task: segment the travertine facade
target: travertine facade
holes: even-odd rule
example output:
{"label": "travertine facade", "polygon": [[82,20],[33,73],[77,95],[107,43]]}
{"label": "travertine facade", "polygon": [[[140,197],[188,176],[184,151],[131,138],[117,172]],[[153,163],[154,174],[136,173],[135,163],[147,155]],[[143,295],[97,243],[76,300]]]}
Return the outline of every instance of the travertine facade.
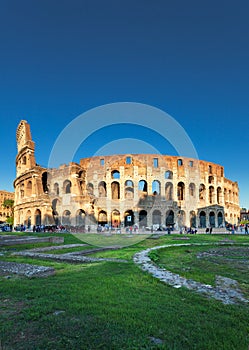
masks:
{"label": "travertine facade", "polygon": [[240,213],[238,184],[224,177],[224,168],[219,165],[205,161],[175,156],[144,154],[133,154],[85,158],[80,160],[79,164],[75,163],[64,165],[56,169],[46,169],[36,164],[34,150],[34,142],[32,141],[29,124],[25,121],[21,121],[17,130],[17,141],[18,153],[16,159],[17,176],[14,182],[15,192],[15,224],[37,225],[42,224],[60,224],[80,227],[102,225],[121,227],[135,225],[139,227],[163,226],[174,225],[177,229],[183,226],[202,227],[216,227],[225,225],[225,221],[237,224]]}
{"label": "travertine facade", "polygon": [[12,216],[12,208],[8,207],[4,207],[3,204],[5,200],[14,200],[14,196],[15,196],[14,192],[4,191],[6,190],[0,190],[0,223],[5,223],[7,219],[8,218]]}

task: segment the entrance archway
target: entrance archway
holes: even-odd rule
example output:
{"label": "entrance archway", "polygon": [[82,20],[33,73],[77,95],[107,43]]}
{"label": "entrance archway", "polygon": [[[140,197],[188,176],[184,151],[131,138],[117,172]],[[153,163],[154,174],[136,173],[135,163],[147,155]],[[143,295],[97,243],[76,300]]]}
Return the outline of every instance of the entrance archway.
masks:
{"label": "entrance archway", "polygon": [[172,210],[168,210],[166,213],[166,219],[165,223],[167,227],[168,226],[174,225],[174,212]]}
{"label": "entrance archway", "polygon": [[134,224],[134,214],[132,210],[127,210],[124,215],[124,223],[125,227],[129,226],[133,226]]}
{"label": "entrance archway", "polygon": [[201,211],[199,216],[200,222],[200,226],[201,228],[205,228],[206,226],[206,213],[203,211]]}
{"label": "entrance archway", "polygon": [[111,223],[112,227],[115,227],[116,228],[120,226],[120,212],[117,210],[113,210],[111,214]]}
{"label": "entrance archway", "polygon": [[146,227],[147,225],[147,211],[143,210],[142,209],[139,213],[139,223],[140,227],[144,227],[142,226]]}

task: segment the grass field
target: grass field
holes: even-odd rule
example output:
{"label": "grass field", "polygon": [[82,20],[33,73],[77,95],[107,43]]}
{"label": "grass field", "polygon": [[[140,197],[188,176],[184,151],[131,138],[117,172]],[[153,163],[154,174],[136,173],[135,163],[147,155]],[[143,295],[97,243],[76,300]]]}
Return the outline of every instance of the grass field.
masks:
{"label": "grass field", "polygon": [[[104,262],[89,264],[70,264],[19,257],[14,257],[10,254],[18,250],[48,245],[44,243],[32,245],[2,247],[0,250],[3,254],[0,258],[6,261],[14,261],[53,266],[56,270],[56,275],[45,278],[28,278],[15,275],[0,276],[0,299],[1,311],[0,350],[13,349],[95,349],[180,349],[201,349],[205,350],[228,349],[248,350],[249,342],[249,305],[244,304],[232,305],[225,305],[215,300],[182,288],[175,289],[160,282],[134,265],[132,258],[136,252],[150,247],[173,243],[184,243],[175,235],[167,235],[157,239],[147,239],[130,244],[121,249],[96,253],[91,256],[128,259],[128,263]],[[237,243],[236,247],[243,247],[241,243],[249,243],[249,237],[240,235],[206,235],[190,235],[187,243],[211,243],[208,247],[173,248],[159,250],[156,263],[178,273],[205,283],[213,283],[215,274],[237,279],[244,291],[248,294],[249,275],[245,257],[248,251],[238,254],[227,250],[222,257],[218,256],[211,258],[196,258],[197,252],[209,251],[214,243],[228,238]],[[83,243],[84,239],[68,234],[64,234],[65,244],[76,243]],[[116,244],[120,237],[113,237]],[[85,239],[89,242],[89,237]]]}

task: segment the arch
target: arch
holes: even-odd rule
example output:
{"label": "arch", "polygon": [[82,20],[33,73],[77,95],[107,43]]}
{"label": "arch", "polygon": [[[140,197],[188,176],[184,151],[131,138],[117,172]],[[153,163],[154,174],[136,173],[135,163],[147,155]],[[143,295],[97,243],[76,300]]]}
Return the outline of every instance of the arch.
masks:
{"label": "arch", "polygon": [[101,181],[98,185],[98,193],[99,197],[105,197],[107,196],[106,187],[106,183],[105,181]]}
{"label": "arch", "polygon": [[113,200],[120,199],[120,185],[117,181],[113,181],[115,182],[112,182],[111,186],[112,198]]}
{"label": "arch", "polygon": [[28,229],[31,227],[31,212],[29,209],[26,213],[26,215],[24,223]]}
{"label": "arch", "polygon": [[205,211],[201,211],[199,215],[199,219],[200,225],[201,228],[205,228],[206,226],[206,215]]}
{"label": "arch", "polygon": [[113,170],[111,173],[111,178],[114,179],[120,179],[120,172],[117,170]]}
{"label": "arch", "polygon": [[177,165],[180,166],[184,165],[183,164],[183,160],[182,159],[178,159],[177,161]]}
{"label": "arch", "polygon": [[142,226],[146,227],[147,225],[147,211],[145,210],[141,210],[139,213],[139,223],[140,227],[144,227]]}
{"label": "arch", "polygon": [[189,196],[191,197],[195,197],[195,184],[194,183],[190,183],[189,186]]}
{"label": "arch", "polygon": [[71,193],[71,181],[67,179],[67,180],[64,181],[63,185],[64,193],[67,194]]}
{"label": "arch", "polygon": [[214,200],[214,187],[213,186],[209,186],[209,203],[212,204]]}
{"label": "arch", "polygon": [[166,219],[165,223],[167,227],[168,226],[174,225],[174,214],[173,210],[168,210],[166,213]]}
{"label": "arch", "polygon": [[179,182],[177,186],[177,190],[178,200],[184,200],[185,196],[185,184],[183,182]]}
{"label": "arch", "polygon": [[221,204],[222,202],[222,192],[221,187],[217,187],[217,204]]}
{"label": "arch", "polygon": [[58,225],[59,223],[59,215],[57,210],[57,206],[59,202],[59,200],[58,199],[54,199],[52,202],[52,213],[55,224]]}
{"label": "arch", "polygon": [[143,192],[147,194],[148,192],[148,190],[147,181],[143,180],[140,180],[138,184],[138,190],[141,192]]}
{"label": "arch", "polygon": [[30,179],[27,183],[26,190],[26,194],[29,198],[32,194],[32,182]]}
{"label": "arch", "polygon": [[181,227],[185,226],[186,219],[186,215],[184,210],[179,210],[178,215],[178,223],[179,227]]}
{"label": "arch", "polygon": [[24,196],[25,191],[24,190],[24,183],[21,183],[20,186],[20,197],[23,198]]}
{"label": "arch", "polygon": [[94,194],[94,187],[92,183],[88,183],[87,186],[87,194],[91,196],[92,195]]}
{"label": "arch", "polygon": [[23,156],[22,160],[22,164],[25,165],[27,164],[27,160],[26,156]]}
{"label": "arch", "polygon": [[222,212],[218,212],[218,227],[222,227],[223,225],[223,216]]}
{"label": "arch", "polygon": [[36,209],[35,214],[35,223],[36,227],[37,225],[41,225],[41,213],[40,209]]}
{"label": "arch", "polygon": [[111,214],[111,223],[112,227],[116,227],[114,228],[120,227],[120,212],[116,209],[114,209]]}
{"label": "arch", "polygon": [[59,184],[58,183],[54,183],[53,190],[55,195],[59,195]]}
{"label": "arch", "polygon": [[206,194],[206,189],[204,184],[200,184],[199,189],[199,199],[201,200],[205,200]]}
{"label": "arch", "polygon": [[172,201],[173,199],[173,184],[171,182],[167,182],[165,185],[165,197],[167,201]]}
{"label": "arch", "polygon": [[98,215],[98,224],[102,226],[105,226],[108,222],[107,218],[107,214],[106,211],[102,210],[101,210]]}
{"label": "arch", "polygon": [[154,210],[152,214],[152,222],[153,226],[154,224],[157,225],[161,225],[161,211],[159,210]]}
{"label": "arch", "polygon": [[86,215],[84,210],[80,209],[78,211],[77,209],[76,216],[76,225],[78,226],[85,227],[85,217]]}
{"label": "arch", "polygon": [[227,202],[228,200],[228,192],[226,188],[224,188],[224,201]]}
{"label": "arch", "polygon": [[212,210],[209,214],[209,223],[210,227],[215,227],[215,214]]}
{"label": "arch", "polygon": [[195,211],[191,210],[193,211],[190,211],[190,227],[194,227],[195,228],[197,227],[196,222],[196,215]]}
{"label": "arch", "polygon": [[134,186],[133,181],[129,180],[128,179],[125,183],[125,198],[130,199],[132,199],[134,196]]}
{"label": "arch", "polygon": [[213,176],[209,176],[208,178],[208,182],[209,184],[213,184],[214,182],[214,177]]}
{"label": "arch", "polygon": [[62,224],[65,225],[71,225],[71,212],[69,210],[65,210],[63,213],[62,218]]}
{"label": "arch", "polygon": [[127,210],[124,215],[124,223],[125,227],[129,226],[133,226],[134,224],[134,214],[132,210]]}
{"label": "arch", "polygon": [[165,172],[165,179],[173,179],[173,172],[169,170]]}
{"label": "arch", "polygon": [[44,193],[48,193],[49,191],[48,184],[47,179],[48,181],[48,174],[47,172],[43,172],[42,175],[42,183],[43,191]]}
{"label": "arch", "polygon": [[160,195],[161,193],[161,185],[160,181],[156,180],[155,179],[152,183],[152,191],[153,195]]}

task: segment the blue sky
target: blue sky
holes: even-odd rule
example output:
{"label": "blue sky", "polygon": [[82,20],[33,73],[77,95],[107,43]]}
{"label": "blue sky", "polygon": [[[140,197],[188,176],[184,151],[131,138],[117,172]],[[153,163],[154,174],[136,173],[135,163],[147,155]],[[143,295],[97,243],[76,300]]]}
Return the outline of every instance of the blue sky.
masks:
{"label": "blue sky", "polygon": [[[168,113],[183,127],[191,139],[201,159],[220,164],[225,167],[225,176],[239,183],[241,206],[249,208],[249,193],[248,178],[249,170],[248,151],[249,129],[249,21],[249,1],[243,1],[150,1],[146,0],[128,1],[28,1],[2,0],[0,15],[0,100],[1,139],[0,189],[13,190],[12,184],[15,177],[15,159],[17,152],[15,136],[17,125],[22,118],[30,122],[32,135],[36,145],[36,163],[46,166],[53,145],[61,131],[75,118],[88,110],[104,104],[127,101],[151,105]],[[133,137],[137,135],[156,149],[160,143],[157,134],[145,135],[144,130],[122,129],[115,127],[107,132],[115,138]],[[104,128],[101,136],[94,134],[77,153],[78,159],[96,153],[96,142],[103,138],[103,146],[107,142]],[[175,151],[165,143],[163,151],[170,155]],[[113,140],[108,136],[108,143]],[[139,151],[143,150],[140,143]]]}

